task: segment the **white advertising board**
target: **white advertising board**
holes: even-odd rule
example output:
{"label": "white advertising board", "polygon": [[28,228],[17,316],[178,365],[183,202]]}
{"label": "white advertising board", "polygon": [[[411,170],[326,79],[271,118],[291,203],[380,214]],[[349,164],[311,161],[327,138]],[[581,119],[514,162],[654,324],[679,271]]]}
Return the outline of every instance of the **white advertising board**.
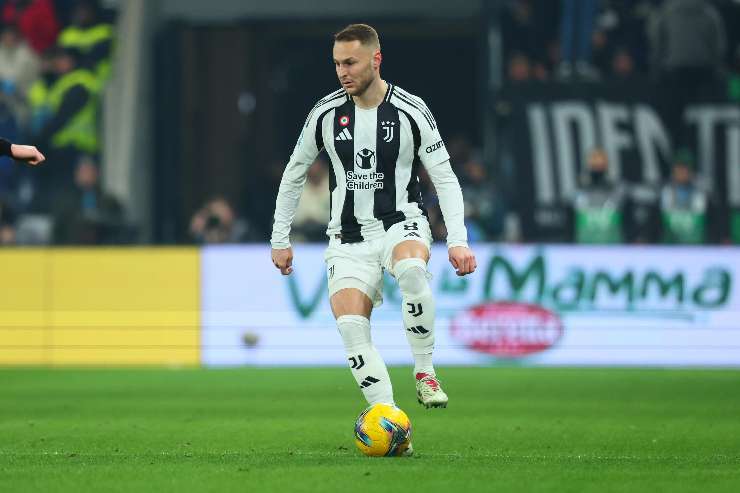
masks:
{"label": "white advertising board", "polygon": [[[492,364],[569,365],[740,366],[740,295],[736,286],[740,272],[740,249],[728,247],[658,247],[508,246],[474,245],[479,267],[474,275],[458,279],[448,262],[444,245],[434,246],[429,268],[437,307],[435,363],[441,365],[488,365]],[[328,303],[323,245],[295,246],[294,273],[284,278],[271,264],[269,245],[241,246],[211,246],[202,250],[202,363],[209,366],[242,365],[345,365],[345,356]],[[401,322],[401,298],[394,279],[386,277],[383,305],[372,312],[373,340],[388,364],[411,364],[412,360]]]}

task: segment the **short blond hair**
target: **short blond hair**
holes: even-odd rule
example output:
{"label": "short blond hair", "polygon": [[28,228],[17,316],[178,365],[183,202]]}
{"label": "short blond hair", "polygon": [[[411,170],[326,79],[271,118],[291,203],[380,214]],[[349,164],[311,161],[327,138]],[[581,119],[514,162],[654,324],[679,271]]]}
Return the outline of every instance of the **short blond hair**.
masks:
{"label": "short blond hair", "polygon": [[375,48],[380,49],[380,44],[377,32],[372,26],[365,24],[350,24],[335,34],[334,39],[335,42],[340,42],[359,41],[362,45],[375,47]]}

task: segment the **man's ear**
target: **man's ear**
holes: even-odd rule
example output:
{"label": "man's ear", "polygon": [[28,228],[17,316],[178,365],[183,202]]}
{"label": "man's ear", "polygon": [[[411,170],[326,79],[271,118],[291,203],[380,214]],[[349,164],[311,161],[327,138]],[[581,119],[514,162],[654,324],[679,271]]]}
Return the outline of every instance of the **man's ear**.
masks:
{"label": "man's ear", "polygon": [[379,49],[374,52],[373,59],[373,67],[374,69],[378,69],[382,61],[382,55]]}

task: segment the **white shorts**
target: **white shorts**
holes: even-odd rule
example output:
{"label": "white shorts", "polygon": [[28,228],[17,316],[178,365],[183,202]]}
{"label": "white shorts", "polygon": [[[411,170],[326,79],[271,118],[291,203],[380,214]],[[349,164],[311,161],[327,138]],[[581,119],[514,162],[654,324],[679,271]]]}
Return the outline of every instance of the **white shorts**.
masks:
{"label": "white shorts", "polygon": [[431,253],[430,247],[432,238],[428,221],[423,215],[397,223],[390,227],[381,238],[355,243],[342,244],[339,238],[330,238],[329,245],[325,253],[325,259],[327,267],[328,289],[330,297],[339,290],[349,288],[359,289],[369,297],[375,307],[381,306],[383,299],[383,271],[386,270],[393,275],[392,255],[394,247],[403,241],[414,240],[423,243]]}

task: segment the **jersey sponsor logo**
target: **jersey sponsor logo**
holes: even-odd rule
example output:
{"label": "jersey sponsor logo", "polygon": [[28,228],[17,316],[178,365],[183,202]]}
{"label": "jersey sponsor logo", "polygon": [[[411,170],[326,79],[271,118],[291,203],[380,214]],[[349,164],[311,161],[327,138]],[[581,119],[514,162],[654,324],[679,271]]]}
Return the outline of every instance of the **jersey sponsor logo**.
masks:
{"label": "jersey sponsor logo", "polygon": [[383,183],[384,173],[380,172],[358,173],[354,171],[346,171],[346,184],[347,190],[374,190],[383,189]]}
{"label": "jersey sponsor logo", "polygon": [[388,142],[388,143],[392,141],[394,136],[394,129],[396,122],[394,121],[381,121],[381,127],[385,133],[383,137],[383,141]]}
{"label": "jersey sponsor logo", "polygon": [[427,154],[429,154],[435,151],[444,146],[444,142],[440,139],[439,141],[425,148]]}
{"label": "jersey sponsor logo", "polygon": [[355,161],[357,166],[362,169],[371,169],[375,164],[375,152],[366,148],[362,148],[356,155]]}
{"label": "jersey sponsor logo", "polygon": [[340,125],[345,127],[349,125],[350,121],[350,120],[349,116],[345,115],[344,115],[339,118],[339,123]]}
{"label": "jersey sponsor logo", "polygon": [[353,140],[352,136],[349,130],[350,129],[345,128],[336,136],[335,140],[340,141],[342,141]]}

